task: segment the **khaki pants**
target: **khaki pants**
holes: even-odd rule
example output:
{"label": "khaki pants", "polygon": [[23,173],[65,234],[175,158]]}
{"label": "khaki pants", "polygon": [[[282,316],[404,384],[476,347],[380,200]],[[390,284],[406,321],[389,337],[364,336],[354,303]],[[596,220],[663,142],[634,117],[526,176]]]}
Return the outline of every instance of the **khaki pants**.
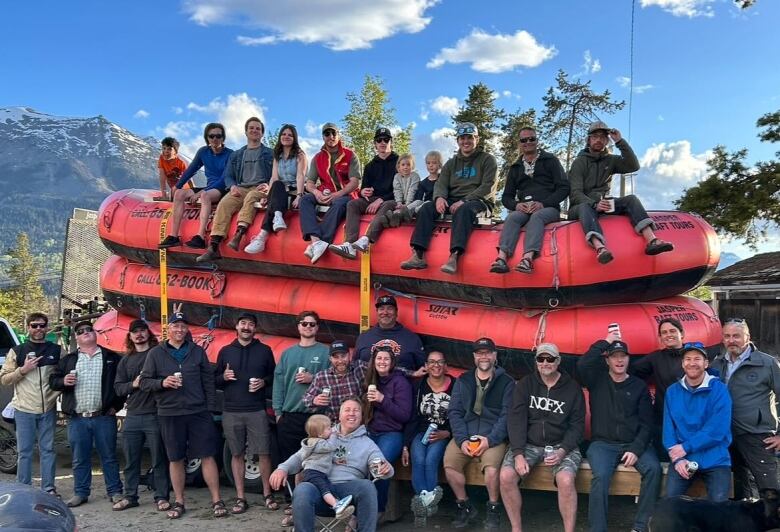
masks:
{"label": "khaki pants", "polygon": [[238,187],[239,196],[235,196],[229,191],[220,201],[215,211],[211,235],[225,237],[232,217],[239,210],[238,220],[238,224],[247,226],[251,224],[256,213],[254,203],[262,199],[266,198],[267,193],[258,191],[254,186],[250,187]]}

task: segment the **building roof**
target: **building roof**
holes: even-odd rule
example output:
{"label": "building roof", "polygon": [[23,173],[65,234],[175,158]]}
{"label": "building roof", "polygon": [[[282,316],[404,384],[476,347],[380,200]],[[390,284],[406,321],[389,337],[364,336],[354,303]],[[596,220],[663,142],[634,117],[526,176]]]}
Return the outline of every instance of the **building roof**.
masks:
{"label": "building roof", "polygon": [[774,285],[780,284],[780,252],[771,252],[756,255],[752,257],[738,262],[715,273],[707,282],[707,286],[716,287],[741,286]]}

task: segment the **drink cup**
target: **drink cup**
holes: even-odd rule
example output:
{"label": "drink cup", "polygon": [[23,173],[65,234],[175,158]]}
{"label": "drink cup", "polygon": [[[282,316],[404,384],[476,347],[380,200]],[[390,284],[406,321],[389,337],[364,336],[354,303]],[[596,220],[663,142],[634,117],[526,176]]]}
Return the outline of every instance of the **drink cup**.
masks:
{"label": "drink cup", "polygon": [[260,379],[258,378],[250,378],[249,381],[249,391],[252,392],[256,391],[255,388],[257,384]]}
{"label": "drink cup", "polygon": [[369,466],[370,472],[375,478],[380,476],[379,470],[383,463],[383,460],[379,458],[375,458],[370,461]]}
{"label": "drink cup", "polygon": [[472,436],[469,438],[468,447],[469,451],[473,453],[476,452],[480,445],[480,439],[476,436]]}
{"label": "drink cup", "polygon": [[547,459],[553,457],[555,453],[555,448],[549,445],[544,447],[544,458]]}
{"label": "drink cup", "polygon": [[306,372],[306,368],[304,367],[299,367],[297,370],[297,374],[301,374]]}
{"label": "drink cup", "polygon": [[26,356],[26,360],[31,360],[36,358],[37,357],[36,352],[29,352]]}
{"label": "drink cup", "polygon": [[178,381],[180,387],[183,383],[182,374],[181,372],[175,372],[174,375]]}
{"label": "drink cup", "polygon": [[322,392],[322,394],[327,395],[325,396],[330,397],[331,393],[331,388],[329,387],[323,387]]}
{"label": "drink cup", "polygon": [[615,199],[610,196],[606,196],[605,195],[604,200],[609,202],[610,206],[607,211],[605,211],[607,214],[616,212],[615,211]]}

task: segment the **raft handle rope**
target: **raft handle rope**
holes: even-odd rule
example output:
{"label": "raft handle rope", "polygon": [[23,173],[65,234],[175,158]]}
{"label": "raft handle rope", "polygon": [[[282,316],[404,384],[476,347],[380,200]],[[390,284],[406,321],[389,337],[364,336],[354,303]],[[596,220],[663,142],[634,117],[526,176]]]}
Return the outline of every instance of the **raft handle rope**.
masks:
{"label": "raft handle rope", "polygon": [[127,192],[112,205],[103,213],[103,224],[107,231],[110,232],[113,221],[114,216],[119,206],[123,204],[123,199],[135,191],[135,189],[131,189]]}
{"label": "raft handle rope", "polygon": [[535,352],[538,345],[543,342],[545,337],[546,331],[546,320],[548,312],[546,309],[540,316],[538,321],[537,330],[534,337],[534,342],[531,350]]}

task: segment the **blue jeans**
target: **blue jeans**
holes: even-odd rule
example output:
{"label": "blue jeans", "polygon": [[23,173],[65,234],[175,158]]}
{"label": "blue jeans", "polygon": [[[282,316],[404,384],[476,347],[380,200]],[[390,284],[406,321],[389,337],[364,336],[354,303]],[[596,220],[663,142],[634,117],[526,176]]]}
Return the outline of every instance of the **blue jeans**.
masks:
{"label": "blue jeans", "polygon": [[[369,437],[376,443],[386,460],[392,464],[400,457],[403,446],[403,432],[386,432],[384,433],[369,433]],[[390,479],[385,479],[375,481],[377,491],[378,511],[383,512],[385,511],[388,495]]]}
{"label": "blue jeans", "polygon": [[[372,532],[376,531],[377,509],[377,493],[373,482],[366,479],[359,479],[333,484],[332,494],[337,500],[349,495],[353,496],[352,504],[355,505],[358,524],[358,532]],[[320,492],[312,483],[303,482],[297,485],[293,493],[293,513],[296,532],[314,532],[315,515],[333,515],[333,511],[322,499]]]}
{"label": "blue jeans", "polygon": [[671,497],[680,496],[685,494],[696,476],[702,477],[706,486],[708,500],[715,502],[720,502],[728,500],[731,477],[731,467],[718,467],[705,470],[698,470],[692,479],[688,480],[684,479],[679,475],[674,467],[670,464],[667,474],[667,479],[666,496]]}
{"label": "blue jeans", "polygon": [[157,416],[153,414],[132,414],[126,416],[123,433],[123,444],[126,461],[124,476],[127,499],[138,502],[138,487],[141,471],[141,461],[145,442],[148,443],[154,471],[155,500],[168,500],[170,491],[169,470],[167,456],[162,441]]}
{"label": "blue jeans", "polygon": [[32,464],[34,445],[37,439],[39,452],[42,482],[40,487],[45,491],[55,489],[56,454],[54,450],[54,435],[56,423],[56,408],[42,414],[25,413],[19,410],[15,410],[15,421],[18,453],[17,472],[17,482],[30,485],[32,481]]}
{"label": "blue jeans", "polygon": [[[592,441],[587,451],[587,456],[591,466],[592,474],[588,516],[591,532],[607,532],[608,498],[611,479],[617,466],[626,450],[625,444],[614,444],[602,441]],[[642,531],[646,530],[648,521],[652,513],[659,494],[662,472],[658,458],[652,446],[648,445],[634,466],[641,475],[641,482],[638,506],[633,528]]]}
{"label": "blue jeans", "polygon": [[352,198],[350,195],[342,196],[332,201],[329,209],[325,214],[321,222],[318,222],[316,209],[318,205],[315,195],[306,193],[301,199],[299,203],[299,213],[301,229],[304,240],[310,240],[311,236],[315,236],[324,241],[329,243],[333,243],[334,237],[340,223],[345,219],[346,215],[347,205]]}
{"label": "blue jeans", "polygon": [[441,440],[424,445],[421,441],[423,433],[417,433],[412,441],[410,453],[411,454],[412,474],[412,485],[415,493],[419,494],[422,490],[431,491],[438,485],[439,472],[443,458],[449,439],[445,440]]}
{"label": "blue jeans", "polygon": [[100,457],[107,493],[110,496],[121,494],[123,488],[119,473],[118,462],[116,456],[116,443],[117,429],[115,416],[100,416],[89,418],[84,418],[74,415],[69,418],[68,425],[68,438],[72,451],[72,456],[74,479],[74,494],[83,497],[90,497],[92,471],[91,462],[93,443]]}

